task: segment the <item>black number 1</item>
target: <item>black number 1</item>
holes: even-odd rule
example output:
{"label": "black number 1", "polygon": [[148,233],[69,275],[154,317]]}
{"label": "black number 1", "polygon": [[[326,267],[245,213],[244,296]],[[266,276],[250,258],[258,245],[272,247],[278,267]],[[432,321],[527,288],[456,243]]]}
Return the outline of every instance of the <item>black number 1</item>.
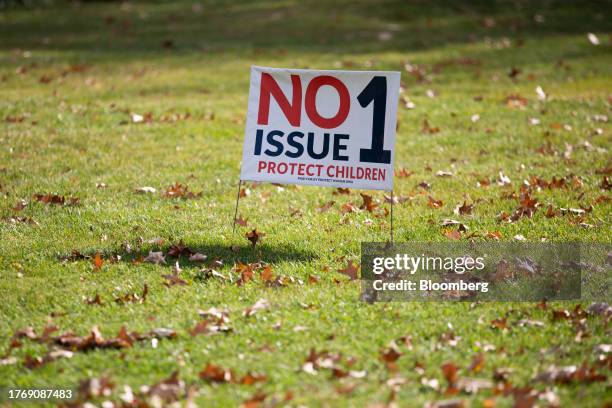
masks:
{"label": "black number 1", "polygon": [[372,142],[370,149],[360,149],[360,161],[364,162],[389,164],[391,161],[391,150],[384,150],[384,141],[385,121],[386,107],[387,85],[386,77],[382,76],[375,76],[362,91],[357,98],[360,104],[364,108],[373,102]]}

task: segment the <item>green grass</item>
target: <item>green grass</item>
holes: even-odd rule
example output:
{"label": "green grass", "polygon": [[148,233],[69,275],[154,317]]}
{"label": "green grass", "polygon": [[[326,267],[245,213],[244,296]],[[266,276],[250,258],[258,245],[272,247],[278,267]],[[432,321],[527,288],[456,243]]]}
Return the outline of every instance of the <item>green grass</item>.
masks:
{"label": "green grass", "polygon": [[[62,330],[84,335],[96,324],[105,336],[114,336],[122,325],[142,333],[161,326],[177,330],[177,339],[161,340],[156,349],[147,341],[125,350],[93,350],[34,369],[23,367],[25,355],[43,356],[47,346],[28,341],[11,353],[19,362],[0,367],[0,386],[75,386],[81,379],[109,375],[117,385],[113,400],[125,383],[134,389],[157,382],[178,370],[182,379],[199,387],[198,406],[236,406],[261,389],[269,401],[293,393],[289,406],[365,406],[389,399],[388,373],[378,354],[391,340],[410,333],[415,346],[398,360],[397,374],[408,381],[396,394],[399,406],[416,406],[450,397],[422,386],[413,364],[422,362],[426,376],[445,384],[440,366],[449,360],[460,366],[460,375],[490,378],[496,367],[512,367],[511,384],[556,392],[563,406],[602,406],[611,400],[609,381],[552,386],[531,381],[550,365],[594,363],[593,346],[609,342],[610,330],[602,317],[587,317],[589,336],[576,343],[574,327],[567,321],[551,322],[551,312],[537,309],[533,303],[397,303],[368,305],[359,301],[359,285],[334,272],[349,260],[359,261],[361,241],[385,241],[389,234],[389,221],[366,212],[345,216],[337,209],[344,202],[361,203],[360,194],[332,195],[332,189],[248,184],[252,194],[241,200],[239,213],[266,235],[253,251],[241,226],[233,235],[231,223],[240,164],[250,65],[329,69],[401,70],[404,94],[417,105],[412,111],[400,105],[395,164],[415,173],[395,180],[395,194],[415,194],[414,200],[395,207],[395,240],[446,241],[440,222],[445,218],[459,219],[482,239],[487,232],[499,231],[506,242],[519,233],[529,240],[610,242],[611,203],[596,198],[611,195],[600,187],[603,177],[595,171],[610,166],[610,126],[592,115],[610,115],[612,72],[609,5],[598,2],[484,2],[461,6],[453,2],[283,1],[226,2],[206,1],[193,11],[191,3],[62,3],[27,10],[14,5],[0,12],[0,288],[0,350],[7,350],[13,331],[31,325],[39,331],[50,319]],[[321,277],[318,283],[267,289],[258,279],[243,285],[197,278],[199,266],[180,260],[187,286],[165,287],[163,277],[172,267],[129,262],[157,246],[145,241],[163,237],[162,250],[181,240],[192,249],[223,260],[226,275],[236,262],[268,261],[274,272],[306,281],[312,273]],[[530,176],[545,178],[579,175],[582,187],[539,191],[533,194],[543,205],[534,216],[510,224],[498,222],[497,214],[515,210],[518,201],[499,198],[503,191],[515,190]],[[313,376],[299,370],[311,347],[356,357],[355,369],[368,371],[364,379],[332,379],[326,369]],[[234,369],[239,376],[249,371],[267,374],[269,380],[261,385],[208,384],[197,377],[207,362]],[[213,307],[229,309],[232,333],[192,337],[187,333],[199,319],[196,311]],[[122,260],[95,271],[90,260],[60,262],[75,249],[84,254],[122,255]],[[594,205],[581,227],[571,216],[545,217],[547,204],[565,208]],[[457,395],[472,407],[493,398],[498,406],[512,406],[512,397],[483,392]],[[203,197],[187,200],[164,199],[160,192],[178,180]],[[78,207],[45,205],[31,198],[37,192],[79,197]],[[145,281],[150,291],[145,304],[114,304],[113,293],[140,292]],[[494,344],[480,374],[467,373],[471,358],[487,344]],[[241,311],[261,298],[268,299],[272,307],[247,319]],[[419,82],[403,68],[406,63],[421,65],[431,82]],[[450,330],[460,337],[457,347],[438,346],[440,336]],[[455,216],[452,208],[464,201],[477,202],[471,215]],[[527,98],[525,109],[511,109],[504,101],[512,93]],[[526,316],[545,322],[544,327],[519,327],[514,322]],[[508,330],[491,329],[490,321],[510,313]],[[130,113],[152,113],[153,123],[130,123]],[[161,116],[189,112],[190,119],[162,123]],[[510,188],[495,185],[500,170],[512,180]],[[82,299],[99,293],[105,305],[87,305]],[[12,216],[32,217],[38,225],[6,221]],[[427,194],[445,203],[439,210],[427,207]],[[159,193],[141,196],[133,189],[153,185]],[[440,132],[426,135],[421,130],[424,118]],[[318,207],[331,199],[337,202],[332,210],[320,214]],[[335,387],[356,383],[353,393],[339,394]],[[86,71],[62,73],[74,64],[86,64]],[[557,154],[542,155],[536,150],[548,143]],[[422,195],[417,183],[430,181],[432,190]],[[540,102],[534,90],[539,84],[549,96]],[[20,198],[29,202],[18,214],[12,209]],[[595,32],[602,45],[591,45],[586,33]],[[437,170],[453,171],[453,178],[435,177]],[[522,70],[517,79],[508,78],[512,66]],[[550,308],[573,308],[574,303],[557,303]],[[493,181],[489,187],[476,186],[485,177]],[[135,251],[130,255],[122,247],[127,241]],[[568,145],[574,146],[570,157],[563,157]],[[540,125],[529,125],[529,118],[539,118]],[[296,207],[303,215],[290,216]]]}

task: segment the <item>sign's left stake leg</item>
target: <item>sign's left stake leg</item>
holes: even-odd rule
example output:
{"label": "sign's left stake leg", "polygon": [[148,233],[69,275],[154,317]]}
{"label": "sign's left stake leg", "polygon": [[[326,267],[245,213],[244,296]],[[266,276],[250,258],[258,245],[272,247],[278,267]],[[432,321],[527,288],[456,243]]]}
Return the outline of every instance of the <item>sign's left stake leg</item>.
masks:
{"label": "sign's left stake leg", "polygon": [[238,207],[239,203],[240,194],[241,190],[241,186],[242,180],[240,179],[239,181],[237,193],[235,208],[235,211],[233,221],[233,228],[232,233],[235,233],[235,228],[237,216]]}

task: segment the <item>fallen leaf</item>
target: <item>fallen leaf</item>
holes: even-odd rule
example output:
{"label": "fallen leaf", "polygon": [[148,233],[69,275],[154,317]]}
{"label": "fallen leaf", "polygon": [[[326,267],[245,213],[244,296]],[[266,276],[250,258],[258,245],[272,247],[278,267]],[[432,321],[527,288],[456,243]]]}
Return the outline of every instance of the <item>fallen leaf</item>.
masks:
{"label": "fallen leaf", "polygon": [[103,265],[104,262],[99,252],[96,252],[95,257],[94,255],[93,260],[94,270],[100,270]]}
{"label": "fallen leaf", "polygon": [[236,224],[240,225],[241,226],[246,227],[248,222],[248,220],[243,218],[244,217],[240,216],[236,219]]}
{"label": "fallen leaf", "polygon": [[54,194],[34,194],[33,197],[35,200],[43,203],[48,205],[51,204],[65,206],[63,205],[70,206],[78,205],[81,199],[74,197],[68,197],[68,198]]}
{"label": "fallen leaf", "polygon": [[499,318],[491,321],[491,327],[504,330],[502,329],[507,329],[508,327],[507,322],[507,318]]}
{"label": "fallen leaf", "polygon": [[440,128],[438,127],[431,127],[427,119],[424,119],[422,123],[421,132],[421,133],[426,134],[434,134],[440,132]]}
{"label": "fallen leaf", "polygon": [[224,332],[228,332],[232,329],[228,326],[229,320],[225,314],[221,314],[221,315],[217,317],[211,316],[205,319],[199,321],[193,328],[189,330],[190,336],[196,336],[200,334],[212,335]]}
{"label": "fallen leaf", "polygon": [[483,369],[485,361],[485,357],[483,353],[479,353],[475,355],[474,355],[472,359],[472,361],[468,369],[470,371],[474,373],[478,373],[479,372]]}
{"label": "fallen leaf", "polygon": [[594,345],[593,352],[596,354],[607,354],[612,353],[612,344],[600,344],[595,346]]}
{"label": "fallen leaf", "polygon": [[495,381],[502,382],[508,382],[508,380],[510,376],[513,372],[514,370],[510,368],[496,368],[493,373],[493,378]]}
{"label": "fallen leaf", "polygon": [[79,385],[78,390],[79,396],[86,400],[101,397],[109,397],[111,393],[115,386],[114,382],[108,377],[101,377],[99,378],[91,378],[81,381]]}
{"label": "fallen leaf", "polygon": [[251,264],[243,264],[239,262],[239,263],[235,265],[234,269],[238,272],[240,276],[237,282],[237,285],[240,286],[253,279],[254,273],[253,265]]}
{"label": "fallen leaf", "polygon": [[536,381],[553,384],[553,383],[564,384],[568,384],[574,382],[580,382],[587,383],[605,381],[607,379],[606,375],[597,373],[594,368],[588,368],[585,363],[581,366],[562,366],[564,367],[549,366],[547,370],[537,375],[534,380]]}
{"label": "fallen leaf", "polygon": [[142,261],[156,264],[166,264],[165,257],[162,251],[158,252],[150,251],[147,257],[146,256]]}
{"label": "fallen leaf", "polygon": [[7,221],[12,223],[15,224],[23,224],[21,223],[27,224],[38,225],[40,224],[31,217],[27,217],[13,216],[8,218],[7,217]]}
{"label": "fallen leaf", "polygon": [[349,260],[346,268],[342,269],[338,269],[338,272],[347,276],[349,276],[350,280],[354,280],[358,279],[359,269],[359,265],[357,264],[353,264],[352,260]]}
{"label": "fallen leaf", "polygon": [[198,252],[199,253],[195,253],[189,256],[189,258],[188,258],[190,262],[204,262],[207,258],[207,256]]}
{"label": "fallen leaf", "polygon": [[6,116],[5,118],[5,122],[8,123],[23,123],[26,118],[23,116]]}
{"label": "fallen leaf", "polygon": [[253,306],[246,308],[243,312],[243,316],[248,317],[252,316],[258,312],[262,310],[267,310],[270,306],[269,302],[265,299],[262,298],[257,301]]}
{"label": "fallen leaf", "polygon": [[462,205],[457,205],[454,210],[455,215],[464,215],[471,214],[472,211],[474,206],[473,204],[468,205],[466,201],[464,201]]}
{"label": "fallen leaf", "polygon": [[166,328],[154,328],[150,333],[150,335],[156,338],[174,338],[177,336],[176,331]]}
{"label": "fallen leaf", "polygon": [[161,276],[167,280],[163,283],[166,287],[170,287],[176,285],[182,286],[183,285],[187,285],[186,281],[179,277],[181,270],[178,262],[178,260],[173,268],[172,274],[166,274]]}
{"label": "fallen leaf", "polygon": [[98,348],[102,349],[107,348],[111,348],[115,349],[131,347],[134,340],[141,340],[145,337],[139,336],[137,333],[129,334],[128,335],[124,327],[121,328],[119,334],[116,338],[104,339],[101,334],[98,327],[94,326],[90,331],[89,335],[81,337],[77,336],[70,332],[66,332],[52,339],[53,342],[58,345],[72,350],[81,351],[86,351]]}
{"label": "fallen leaf", "polygon": [[256,230],[258,229],[254,229],[250,232],[246,232],[245,236],[251,243],[253,247],[255,247],[260,238],[266,234],[263,233]]}
{"label": "fallen leaf", "polygon": [[425,190],[427,190],[431,189],[431,185],[430,183],[426,181],[423,181],[419,183],[418,182],[417,187],[421,188]]}
{"label": "fallen leaf", "polygon": [[498,179],[497,184],[501,186],[512,184],[510,178],[506,176],[503,172],[500,171],[498,175],[499,178]]}
{"label": "fallen leaf", "polygon": [[354,383],[352,383],[352,384],[336,386],[336,392],[341,395],[351,394],[358,386],[358,384]]}
{"label": "fallen leaf", "polygon": [[30,326],[27,327],[22,329],[17,330],[14,334],[12,338],[27,338],[31,340],[35,340],[39,338],[38,337],[35,332],[34,328]]}
{"label": "fallen leaf", "polygon": [[331,194],[336,195],[349,195],[350,193],[350,189],[348,188],[338,188]]}
{"label": "fallen leaf", "polygon": [[544,323],[540,321],[528,319],[522,319],[517,322],[518,327],[544,327]]}
{"label": "fallen leaf", "polygon": [[229,383],[234,381],[234,375],[232,371],[210,363],[208,363],[204,369],[199,373],[199,377],[204,380],[209,382],[222,383]]}
{"label": "fallen leaf", "polygon": [[267,397],[267,394],[263,392],[259,391],[243,402],[240,407],[243,408],[260,408]]}
{"label": "fallen leaf", "polygon": [[20,199],[22,200],[18,200],[12,209],[14,212],[18,212],[23,210],[27,205],[28,204],[26,200]]}
{"label": "fallen leaf", "polygon": [[441,368],[444,377],[448,383],[449,387],[453,387],[457,379],[457,376],[458,368],[455,363],[449,362],[442,365]]}
{"label": "fallen leaf", "polygon": [[134,190],[137,193],[143,194],[150,193],[156,193],[157,190],[154,188],[149,186],[145,186],[143,187],[139,187]]}
{"label": "fallen leaf", "polygon": [[516,67],[512,67],[509,73],[508,72],[508,77],[510,77],[511,79],[515,79],[521,74],[522,70]]}
{"label": "fallen leaf", "polygon": [[[179,379],[178,371],[174,371],[169,377],[158,382],[150,386],[145,386],[140,390],[143,394],[149,397],[154,401],[158,401],[161,406],[171,406],[185,396],[185,382]],[[137,405],[143,404],[141,403]]]}
{"label": "fallen leaf", "polygon": [[290,216],[293,217],[299,217],[303,216],[303,212],[300,208],[296,208],[290,207]]}
{"label": "fallen leaf", "polygon": [[592,45],[600,45],[600,41],[598,37],[593,33],[589,33],[588,32],[587,37],[589,41]]}
{"label": "fallen leaf", "polygon": [[240,378],[237,382],[240,384],[245,385],[252,385],[257,383],[266,382],[267,380],[267,376],[262,374],[248,372]]}
{"label": "fallen leaf", "polygon": [[424,407],[425,408],[464,408],[466,404],[462,401],[464,400],[456,399],[452,399],[448,400],[443,400],[432,403],[426,403]]}
{"label": "fallen leaf", "polygon": [[329,210],[334,206],[335,202],[336,201],[330,201],[326,203],[325,203],[318,208],[318,211],[321,213],[327,212]]}
{"label": "fallen leaf", "polygon": [[409,177],[414,174],[414,173],[410,171],[405,168],[401,168],[395,171],[395,173],[396,177],[401,178],[405,178]]}
{"label": "fallen leaf", "polygon": [[428,205],[430,208],[434,208],[437,209],[442,207],[443,205],[443,201],[441,200],[437,200],[430,196],[428,196]]}
{"label": "fallen leaf", "polygon": [[478,378],[464,378],[466,377],[457,379],[456,385],[457,389],[461,390],[469,394],[475,394],[482,390],[487,389],[493,389],[493,383],[491,380]]}
{"label": "fallen leaf", "polygon": [[552,218],[558,216],[560,213],[560,211],[554,209],[551,203],[547,208],[545,215],[548,218]]}
{"label": "fallen leaf", "polygon": [[141,295],[131,292],[129,292],[123,295],[118,296],[114,299],[117,304],[132,303],[137,303],[141,304],[145,302],[148,295],[148,287],[147,283],[144,283],[143,290]]}
{"label": "fallen leaf", "polygon": [[329,369],[333,370],[338,368],[337,364],[342,358],[341,354],[337,353],[331,353],[327,351],[322,351],[318,352],[313,348],[311,348],[308,355],[303,363],[301,368],[304,372],[312,375],[316,375],[320,369]]}
{"label": "fallen leaf", "polygon": [[96,295],[92,298],[87,298],[83,301],[87,304],[90,305],[103,305],[100,295],[97,292]]}
{"label": "fallen leaf", "polygon": [[450,329],[449,331],[442,333],[439,337],[440,342],[451,347],[456,347],[458,344],[461,338],[460,336],[456,336],[454,332]]}
{"label": "fallen leaf", "polygon": [[176,181],[173,185],[169,186],[165,192],[163,193],[164,197],[171,198],[192,199],[201,197],[203,193],[202,192],[196,193],[190,191],[187,185],[183,185]]}
{"label": "fallen leaf", "polygon": [[461,232],[456,230],[445,230],[444,232],[444,236],[452,240],[460,240],[462,235],[461,236]]}
{"label": "fallen leaf", "polygon": [[372,196],[362,193],[360,193],[361,196],[363,200],[363,204],[359,207],[366,210],[369,212],[373,212],[378,206],[374,201]]}
{"label": "fallen leaf", "polygon": [[501,232],[497,231],[490,231],[486,233],[486,237],[490,239],[499,240],[503,237],[502,236]]}
{"label": "fallen leaf", "polygon": [[524,109],[526,105],[527,107],[528,101],[528,100],[522,96],[513,94],[514,95],[509,95],[505,100],[506,104],[509,108],[518,109]]}
{"label": "fallen leaf", "polygon": [[[432,389],[436,391],[438,391],[440,387],[439,381],[435,378],[429,379],[425,377],[421,377],[420,381],[421,385]],[[431,405],[434,406],[436,405]]]}
{"label": "fallen leaf", "polygon": [[272,268],[268,265],[266,265],[261,272],[260,276],[263,282],[271,282],[274,280],[274,276],[272,270]]}
{"label": "fallen leaf", "polygon": [[[592,314],[604,316],[612,316],[612,306],[608,305],[608,303],[602,302],[594,302],[588,307],[587,311]],[[608,255],[608,259],[610,259],[610,255]]]}
{"label": "fallen leaf", "polygon": [[381,350],[379,354],[381,360],[386,363],[395,363],[403,354],[393,341],[387,348]]}
{"label": "fallen leaf", "polygon": [[178,258],[181,256],[191,256],[194,252],[188,247],[184,244],[182,240],[176,244],[172,244],[168,250],[168,251],[167,255],[171,257]]}
{"label": "fallen leaf", "polygon": [[345,214],[352,213],[356,213],[360,212],[359,208],[352,203],[346,203],[342,205],[340,211]]}
{"label": "fallen leaf", "polygon": [[17,363],[17,359],[16,357],[8,356],[10,357],[1,358],[0,361],[0,366],[11,365],[12,365]]}

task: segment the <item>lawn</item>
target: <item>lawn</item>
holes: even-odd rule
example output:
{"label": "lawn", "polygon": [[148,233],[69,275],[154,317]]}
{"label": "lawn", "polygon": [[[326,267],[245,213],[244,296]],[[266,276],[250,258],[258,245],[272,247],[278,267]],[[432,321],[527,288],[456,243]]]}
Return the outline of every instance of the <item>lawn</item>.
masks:
{"label": "lawn", "polygon": [[[611,242],[611,135],[609,121],[612,94],[611,9],[608,3],[592,1],[510,2],[335,1],[211,2],[42,2],[29,8],[0,1],[0,250],[0,386],[79,388],[81,402],[122,401],[129,386],[137,400],[205,406],[421,406],[453,400],[448,406],[610,406],[610,311],[589,310],[590,301],[538,303],[402,302],[368,304],[360,301],[360,284],[341,273],[350,261],[360,263],[360,243],[389,239],[388,203],[382,192],[369,192],[379,204],[375,211],[351,211],[363,202],[358,190],[343,194],[327,188],[243,183],[239,212],[242,222],[232,231],[251,65],[302,68],[401,71],[403,84],[398,113],[395,191],[395,241],[495,240]],[[532,215],[509,220],[519,204],[521,185],[539,202]],[[440,224],[451,217],[470,228],[459,234]],[[108,395],[100,395],[91,379],[113,382]],[[150,262],[149,251],[164,253],[166,264]],[[255,229],[261,235],[254,248],[245,235]],[[455,214],[454,209],[465,202],[473,207],[469,213]],[[188,260],[192,253],[207,255],[206,261]],[[89,334],[96,325],[106,341]],[[179,380],[158,384],[177,371]],[[610,301],[609,290],[597,301]],[[74,347],[53,348],[59,341]]]}

